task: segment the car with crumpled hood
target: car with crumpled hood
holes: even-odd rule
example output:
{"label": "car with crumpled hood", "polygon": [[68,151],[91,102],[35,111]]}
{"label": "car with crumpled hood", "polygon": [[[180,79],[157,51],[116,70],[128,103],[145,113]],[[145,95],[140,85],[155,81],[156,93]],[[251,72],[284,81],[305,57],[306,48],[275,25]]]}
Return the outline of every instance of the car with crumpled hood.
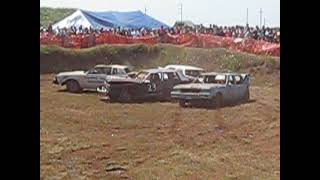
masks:
{"label": "car with crumpled hood", "polygon": [[202,76],[203,80],[196,83],[184,84],[175,86],[171,92],[171,98],[178,100],[181,107],[185,107],[189,105],[203,105],[213,107],[220,107],[229,103],[234,103],[242,101],[248,101],[250,97],[250,75],[243,73],[222,73],[213,72],[209,73],[203,73]]}
{"label": "car with crumpled hood", "polygon": [[97,91],[105,94],[105,99],[109,99],[110,101],[125,102],[132,102],[144,100],[170,100],[170,93],[173,87],[178,84],[187,83],[191,82],[188,78],[184,77],[181,73],[174,70],[168,69],[147,69],[141,71],[137,73],[135,78],[117,79],[112,79],[105,81],[105,85],[98,88],[97,87]]}

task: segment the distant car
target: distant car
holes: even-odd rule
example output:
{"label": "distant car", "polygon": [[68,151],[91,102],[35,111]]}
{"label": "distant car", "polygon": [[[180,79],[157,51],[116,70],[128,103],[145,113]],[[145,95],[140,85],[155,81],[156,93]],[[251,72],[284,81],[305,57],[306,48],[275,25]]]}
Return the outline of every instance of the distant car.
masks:
{"label": "distant car", "polygon": [[170,99],[170,93],[173,87],[178,84],[187,83],[191,82],[180,73],[170,69],[146,69],[148,70],[143,70],[136,74],[136,78],[118,79],[110,79],[106,81],[104,85],[98,88],[97,91],[105,94],[110,100],[110,101],[127,102],[150,99],[157,100],[166,100]]}
{"label": "distant car", "polygon": [[213,72],[209,73],[202,73],[203,81],[198,83],[193,83],[175,86],[171,93],[171,98],[179,100],[180,106],[185,107],[189,104],[190,105],[203,105],[220,107],[226,104],[231,103],[242,101],[248,101],[250,97],[249,86],[250,88],[250,79],[249,74],[229,73],[218,73]]}
{"label": "distant car", "polygon": [[168,69],[172,69],[177,71],[181,71],[186,77],[192,80],[194,80],[202,73],[204,73],[204,69],[201,69],[203,68],[187,65],[168,65],[163,68]]}
{"label": "distant car", "polygon": [[97,87],[98,87],[104,84],[104,83],[107,79],[120,78],[129,78],[127,74],[131,71],[129,69],[127,66],[119,65],[106,65],[100,64],[102,65],[97,65],[91,69],[87,71],[81,71],[63,72],[56,75],[53,81],[54,84],[62,85],[60,86],[66,85],[67,90],[70,92],[79,92],[85,89],[88,90],[92,90],[96,91]]}

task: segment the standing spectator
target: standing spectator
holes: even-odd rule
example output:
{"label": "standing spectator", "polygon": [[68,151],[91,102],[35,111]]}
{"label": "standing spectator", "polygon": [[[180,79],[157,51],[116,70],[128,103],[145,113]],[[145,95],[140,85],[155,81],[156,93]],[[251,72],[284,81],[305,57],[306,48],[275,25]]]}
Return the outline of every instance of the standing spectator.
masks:
{"label": "standing spectator", "polygon": [[50,23],[48,27],[48,33],[51,33],[49,34],[53,33],[52,24]]}

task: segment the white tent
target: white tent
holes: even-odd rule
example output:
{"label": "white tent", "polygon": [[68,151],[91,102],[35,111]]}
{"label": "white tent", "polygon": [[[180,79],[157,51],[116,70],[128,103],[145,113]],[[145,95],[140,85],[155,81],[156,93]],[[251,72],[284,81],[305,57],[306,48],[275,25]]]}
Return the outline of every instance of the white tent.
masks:
{"label": "white tent", "polygon": [[77,27],[82,26],[83,28],[87,28],[91,27],[94,29],[100,29],[102,28],[107,29],[120,26],[124,28],[132,28],[136,29],[145,28],[153,28],[168,27],[167,25],[147,15],[142,13],[141,11],[123,12],[110,11],[104,12],[94,12],[82,10],[79,9],[71,15],[65,18],[59,22],[53,25],[53,29],[55,30],[58,28],[69,28],[73,26]]}
{"label": "white tent", "polygon": [[53,30],[56,30],[58,28],[69,28],[73,26],[77,27],[82,26],[84,28],[88,28],[93,25],[91,25],[91,24],[82,12],[81,10],[77,10],[77,11],[52,26]]}

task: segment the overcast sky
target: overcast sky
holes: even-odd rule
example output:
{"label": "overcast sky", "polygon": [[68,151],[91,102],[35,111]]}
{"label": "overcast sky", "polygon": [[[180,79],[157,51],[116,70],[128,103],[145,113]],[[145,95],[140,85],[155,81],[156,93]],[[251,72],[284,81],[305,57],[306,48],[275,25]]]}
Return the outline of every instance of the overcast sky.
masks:
{"label": "overcast sky", "polygon": [[190,20],[197,24],[203,24],[207,26],[208,24],[227,25],[245,25],[246,21],[247,7],[249,10],[249,14],[248,19],[251,26],[259,25],[260,21],[260,8],[262,8],[262,25],[265,21],[266,26],[280,26],[280,0],[40,0],[40,7],[53,7],[76,8],[94,11],[131,11],[140,10],[144,12],[146,6],[147,14],[169,25],[173,25],[175,21],[180,20],[179,3],[182,3],[183,13],[183,20]]}

